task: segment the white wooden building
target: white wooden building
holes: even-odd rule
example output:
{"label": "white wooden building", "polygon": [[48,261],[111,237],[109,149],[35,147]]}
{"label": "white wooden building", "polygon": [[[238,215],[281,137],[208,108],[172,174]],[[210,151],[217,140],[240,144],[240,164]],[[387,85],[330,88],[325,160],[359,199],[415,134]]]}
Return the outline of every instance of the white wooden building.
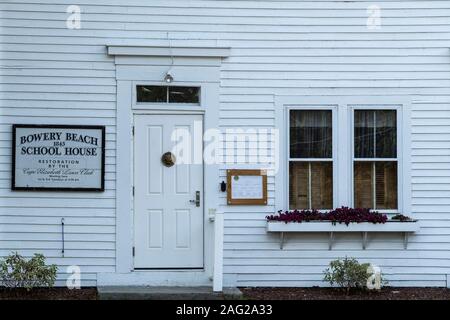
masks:
{"label": "white wooden building", "polygon": [[[449,286],[450,273],[450,1],[401,0],[357,1],[197,0],[189,1],[143,0],[0,0],[0,86],[0,257],[16,250],[26,256],[41,253],[59,266],[58,285],[65,285],[68,266],[80,266],[83,286],[108,285],[195,285],[236,286],[324,286],[323,271],[331,260],[347,256],[379,265],[391,286]],[[106,127],[104,191],[12,191],[12,124],[93,125]],[[289,233],[280,249],[280,234],[267,232],[266,216],[283,209],[334,208],[342,206],[370,207],[391,215],[399,212],[419,220],[420,230],[410,235],[406,250],[401,233],[370,233],[363,251],[360,233],[337,233],[330,251],[327,232]],[[234,155],[230,161],[165,167],[159,161],[161,154],[172,149],[170,134],[175,127],[187,128],[190,133],[219,129],[222,134],[219,156]],[[278,170],[267,177],[267,205],[229,205],[219,185],[227,179],[227,169],[266,169],[275,166]],[[253,132],[260,142],[255,150],[250,143],[236,144],[224,132],[239,129]],[[266,163],[259,160],[252,163],[238,160],[263,150],[276,157]],[[303,151],[309,136],[322,141]],[[193,144],[202,150],[202,135],[193,135]],[[64,256],[62,252],[62,218],[64,222]],[[163,80],[167,73],[174,79],[170,84]]]}

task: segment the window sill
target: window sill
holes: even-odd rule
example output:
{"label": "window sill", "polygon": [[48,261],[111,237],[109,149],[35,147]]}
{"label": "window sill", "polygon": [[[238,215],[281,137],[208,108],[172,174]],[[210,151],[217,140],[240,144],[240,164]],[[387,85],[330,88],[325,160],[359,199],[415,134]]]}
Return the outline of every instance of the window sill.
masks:
{"label": "window sill", "polygon": [[367,235],[369,232],[392,233],[402,233],[404,237],[404,248],[407,249],[408,239],[408,234],[416,232],[420,230],[420,226],[417,220],[404,222],[396,221],[389,221],[383,224],[379,223],[375,224],[367,222],[359,223],[351,223],[347,226],[345,223],[333,225],[331,222],[315,221],[298,223],[294,222],[286,223],[285,222],[271,221],[267,223],[267,232],[276,232],[280,233],[280,249],[283,249],[285,238],[284,233],[290,233],[294,232],[301,233],[310,233],[321,232],[329,234],[329,250],[331,250],[334,242],[334,233],[337,232],[341,233],[346,232],[358,232],[362,233],[362,247],[365,251],[367,242]]}

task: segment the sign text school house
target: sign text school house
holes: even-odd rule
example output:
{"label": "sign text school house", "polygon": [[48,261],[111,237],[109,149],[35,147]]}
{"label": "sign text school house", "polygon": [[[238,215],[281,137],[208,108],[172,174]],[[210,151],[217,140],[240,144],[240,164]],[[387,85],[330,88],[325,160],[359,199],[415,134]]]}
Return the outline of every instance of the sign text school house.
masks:
{"label": "sign text school house", "polygon": [[450,1],[290,1],[199,0],[191,1],[100,0],[90,1],[50,0],[0,1],[0,257],[16,251],[27,257],[39,252],[58,267],[57,286],[65,286],[75,267],[80,272],[81,286],[143,285],[150,286],[209,286],[219,292],[225,287],[299,287],[326,286],[323,272],[332,260],[351,257],[378,267],[391,286],[450,287]]}

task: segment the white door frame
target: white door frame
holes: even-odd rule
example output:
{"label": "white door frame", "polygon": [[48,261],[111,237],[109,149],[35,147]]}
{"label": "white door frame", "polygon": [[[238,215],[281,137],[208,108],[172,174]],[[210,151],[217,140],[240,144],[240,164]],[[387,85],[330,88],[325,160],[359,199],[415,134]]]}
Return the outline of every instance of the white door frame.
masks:
{"label": "white door frame", "polygon": [[[204,130],[211,128],[218,129],[219,109],[219,72],[222,56],[218,56],[213,49],[212,55],[193,58],[189,57],[175,57],[175,64],[170,67],[175,79],[174,85],[201,86],[201,101],[199,106],[194,106],[139,104],[134,103],[134,89],[136,84],[164,84],[161,80],[167,67],[172,63],[171,57],[150,57],[147,52],[144,56],[116,56],[117,100],[116,125],[116,252],[116,273],[109,275],[99,275],[99,281],[105,284],[171,285],[212,285],[211,278],[213,274],[214,254],[214,225],[208,218],[211,212],[215,211],[218,206],[219,196],[219,168],[217,164],[204,166],[204,268],[200,270],[176,270],[172,271],[156,270],[134,271],[132,251],[133,243],[133,214],[132,179],[133,165],[132,150],[133,140],[132,133],[133,113],[204,113]],[[192,74],[196,74],[194,83],[187,81]],[[197,67],[202,68],[202,73],[195,72]],[[208,53],[207,47],[202,53]],[[214,79],[210,75],[217,75]]]}

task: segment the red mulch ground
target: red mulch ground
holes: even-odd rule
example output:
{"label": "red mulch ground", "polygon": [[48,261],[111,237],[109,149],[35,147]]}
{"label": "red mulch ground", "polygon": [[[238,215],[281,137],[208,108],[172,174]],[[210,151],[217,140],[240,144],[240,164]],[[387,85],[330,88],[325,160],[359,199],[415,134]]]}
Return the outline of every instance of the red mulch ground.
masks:
{"label": "red mulch ground", "polygon": [[442,288],[402,288],[388,287],[384,288],[379,291],[353,291],[348,295],[339,289],[325,288],[261,288],[239,288],[243,293],[245,299],[254,300],[450,300],[450,289]]}
{"label": "red mulch ground", "polygon": [[0,300],[97,300],[97,292],[96,288],[88,288],[76,289],[72,290],[65,288],[59,287],[57,288],[38,288],[28,291],[25,289],[10,289],[0,288]]}
{"label": "red mulch ground", "polygon": [[[354,291],[347,295],[342,290],[327,288],[240,288],[244,295],[244,299],[253,300],[450,300],[450,289],[442,288],[400,288],[388,287],[378,291]],[[96,288],[85,288],[77,290],[70,290],[66,288],[40,288],[29,291],[22,289],[0,289],[0,300],[97,300],[97,292]]]}

